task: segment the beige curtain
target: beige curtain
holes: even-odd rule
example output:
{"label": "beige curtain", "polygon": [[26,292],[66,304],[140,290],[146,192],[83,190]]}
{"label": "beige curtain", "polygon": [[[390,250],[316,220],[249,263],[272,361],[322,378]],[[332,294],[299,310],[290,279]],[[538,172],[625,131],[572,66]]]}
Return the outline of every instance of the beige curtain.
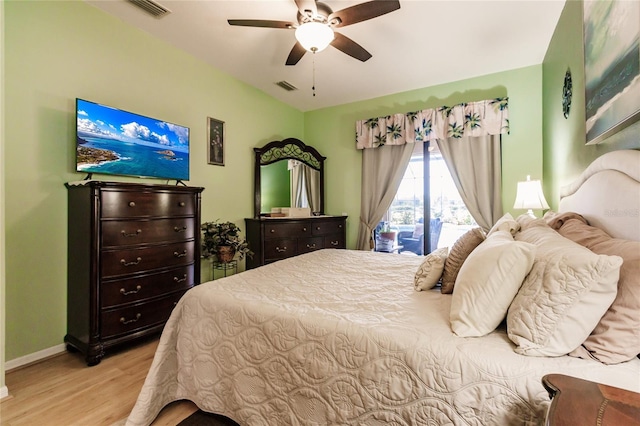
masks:
{"label": "beige curtain", "polygon": [[402,145],[395,145],[381,146],[375,149],[366,149],[362,151],[362,175],[361,208],[357,245],[357,250],[372,250],[372,235],[373,231],[391,204],[396,194],[409,161],[414,147],[413,142]]}
{"label": "beige curtain", "polygon": [[467,208],[479,226],[488,231],[495,222],[503,215],[501,193],[501,135],[485,135],[487,136],[473,137],[449,138],[436,141],[454,181]]}
{"label": "beige curtain", "polygon": [[320,172],[303,163],[294,160],[290,160],[289,166],[291,173],[290,181],[291,183],[291,207],[309,207],[313,213],[320,210]]}

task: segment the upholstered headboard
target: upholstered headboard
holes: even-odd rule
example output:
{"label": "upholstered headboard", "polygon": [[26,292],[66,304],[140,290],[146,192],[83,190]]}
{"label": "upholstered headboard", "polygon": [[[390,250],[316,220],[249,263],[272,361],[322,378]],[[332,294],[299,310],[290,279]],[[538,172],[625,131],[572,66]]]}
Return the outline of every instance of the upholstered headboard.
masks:
{"label": "upholstered headboard", "polygon": [[634,150],[620,150],[607,153],[596,159],[580,176],[574,183],[561,188],[559,212],[577,212],[584,216],[591,225],[602,229],[615,238],[640,241],[640,151]]}

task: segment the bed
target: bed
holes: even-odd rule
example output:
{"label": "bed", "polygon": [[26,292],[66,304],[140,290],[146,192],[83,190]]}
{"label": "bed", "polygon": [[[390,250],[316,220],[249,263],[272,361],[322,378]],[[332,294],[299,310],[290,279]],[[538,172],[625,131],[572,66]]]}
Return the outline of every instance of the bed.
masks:
{"label": "bed", "polygon": [[[149,425],[167,403],[188,398],[204,411],[226,415],[242,425],[310,425],[333,424],[357,425],[464,424],[474,425],[543,424],[550,398],[540,382],[545,374],[560,373],[640,392],[640,358],[612,364],[569,356],[530,356],[517,353],[503,320],[494,331],[482,337],[459,337],[452,332],[450,317],[452,295],[442,293],[440,288],[415,292],[414,278],[425,257],[347,250],[322,249],[194,287],[179,301],[164,329],[151,369],[127,425]],[[640,151],[620,151],[603,156],[585,171],[576,184],[566,188],[559,210],[583,213],[586,219],[618,237],[640,240]],[[612,183],[620,191],[610,191]]]}

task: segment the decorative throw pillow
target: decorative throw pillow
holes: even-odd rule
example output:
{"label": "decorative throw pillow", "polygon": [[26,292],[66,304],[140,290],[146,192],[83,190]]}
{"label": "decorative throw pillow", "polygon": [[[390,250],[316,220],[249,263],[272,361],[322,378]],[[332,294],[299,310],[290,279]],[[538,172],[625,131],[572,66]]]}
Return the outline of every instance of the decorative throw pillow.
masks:
{"label": "decorative throw pillow", "polygon": [[507,213],[499,219],[493,226],[487,234],[487,238],[497,231],[508,231],[511,235],[515,235],[515,234],[520,228],[520,226],[516,220],[512,216],[510,213]]}
{"label": "decorative throw pillow", "polygon": [[607,255],[617,255],[623,258],[615,299],[588,338],[574,351],[569,355],[590,359],[596,359],[606,364],[620,363],[632,359],[640,353],[640,242],[613,238],[604,231],[586,224],[583,217],[565,220],[558,230],[560,234],[598,254]]}
{"label": "decorative throw pillow", "polygon": [[448,247],[444,247],[438,249],[427,255],[415,274],[414,281],[414,286],[416,291],[428,290],[434,287],[441,278],[448,252]]}
{"label": "decorative throw pillow", "polygon": [[517,345],[515,351],[520,354],[534,356],[559,356],[567,354],[582,344],[593,330],[616,296],[618,278],[622,259],[618,256],[598,255],[562,236],[548,226],[541,218],[532,222],[515,236],[516,241],[528,242],[536,245],[536,252],[533,266],[509,308],[507,316],[507,329],[509,338]]}
{"label": "decorative throw pillow", "polygon": [[468,231],[457,240],[452,247],[446,260],[442,277],[442,283],[441,292],[444,294],[451,294],[454,288],[456,278],[461,267],[464,262],[469,255],[479,244],[485,240],[485,235],[483,230],[478,227]]}
{"label": "decorative throw pillow", "polygon": [[534,244],[515,241],[508,228],[494,232],[470,254],[462,266],[457,277],[451,303],[450,320],[452,329],[455,334],[462,337],[476,337],[485,335],[493,331],[504,319],[512,301],[533,265],[535,250]]}

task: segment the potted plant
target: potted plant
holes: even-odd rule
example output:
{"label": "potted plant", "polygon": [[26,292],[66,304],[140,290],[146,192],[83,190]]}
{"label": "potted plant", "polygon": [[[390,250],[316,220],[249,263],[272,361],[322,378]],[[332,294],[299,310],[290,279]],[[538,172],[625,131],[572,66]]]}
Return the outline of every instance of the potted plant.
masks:
{"label": "potted plant", "polygon": [[253,253],[249,248],[245,239],[240,236],[240,228],[232,222],[225,222],[215,221],[213,222],[205,222],[201,224],[202,236],[201,244],[202,246],[202,257],[209,258],[215,255],[220,263],[227,263],[231,261],[237,253],[240,260],[247,256],[252,257]]}

